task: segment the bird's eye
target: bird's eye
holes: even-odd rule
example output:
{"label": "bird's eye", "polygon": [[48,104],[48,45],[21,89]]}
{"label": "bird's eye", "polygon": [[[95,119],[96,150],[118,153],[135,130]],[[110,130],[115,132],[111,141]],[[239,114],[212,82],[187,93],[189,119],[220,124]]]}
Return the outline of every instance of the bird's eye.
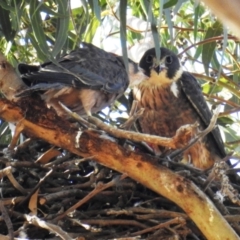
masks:
{"label": "bird's eye", "polygon": [[148,63],[152,63],[153,61],[153,56],[152,55],[148,55],[146,58],[146,62]]}
{"label": "bird's eye", "polygon": [[170,64],[174,61],[173,60],[171,56],[167,56],[165,60],[166,64]]}

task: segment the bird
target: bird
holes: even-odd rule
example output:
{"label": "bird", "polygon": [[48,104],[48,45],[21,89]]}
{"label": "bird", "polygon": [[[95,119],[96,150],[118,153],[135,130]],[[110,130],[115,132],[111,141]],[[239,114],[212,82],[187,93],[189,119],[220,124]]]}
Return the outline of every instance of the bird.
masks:
{"label": "bird", "polygon": [[[198,123],[200,131],[204,129],[209,125],[212,115],[212,113],[207,104],[204,98],[198,81],[189,72],[184,71],[180,61],[177,55],[168,48],[160,47],[160,60],[157,60],[155,48],[152,48],[146,51],[139,62],[139,67],[146,78],[133,88],[130,95],[130,105],[133,100],[138,100],[138,108],[144,108],[144,114],[136,121],[136,125],[140,132],[165,137],[173,137],[178,129],[183,125]],[[226,155],[222,138],[218,126],[208,134],[182,153],[180,160],[191,164],[195,167],[205,170],[211,168],[215,162],[225,157]],[[157,155],[166,156],[174,150],[158,146],[151,146]]]}
{"label": "bird", "polygon": [[[113,103],[115,99],[122,95],[129,85],[129,77],[124,64],[123,58],[112,53],[103,50],[90,43],[82,42],[79,47],[62,57],[53,61],[44,63],[38,66],[21,63],[18,65],[18,69],[21,79],[28,86],[16,94],[16,97],[23,97],[28,96],[36,92],[40,94],[42,99],[44,100],[49,108],[53,107],[59,116],[66,116],[66,113],[63,109],[60,103],[66,106],[66,107],[82,116],[90,116]],[[137,78],[134,74],[139,73],[138,66],[135,62],[129,59],[129,75],[132,75],[134,79]]]}

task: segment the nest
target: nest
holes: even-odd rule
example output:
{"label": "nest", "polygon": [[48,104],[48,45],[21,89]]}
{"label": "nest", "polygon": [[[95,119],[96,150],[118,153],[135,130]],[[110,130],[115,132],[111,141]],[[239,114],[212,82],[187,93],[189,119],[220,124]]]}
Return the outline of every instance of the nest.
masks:
{"label": "nest", "polygon": [[[95,161],[95,157],[83,157],[79,156],[36,139],[31,139],[18,146],[14,152],[4,149],[0,162],[1,166],[1,196],[0,206],[2,214],[0,225],[0,234],[8,236],[7,240],[19,237],[25,239],[84,239],[88,240],[97,239],[107,240],[114,239],[207,239],[190,218],[178,205],[166,198],[153,192],[143,185],[120,173],[101,165]],[[202,171],[185,164],[178,163],[172,160],[156,158],[157,164],[167,168],[195,184],[205,193],[236,232],[240,235],[239,218],[240,211],[238,195],[239,185],[237,170],[228,166],[225,160],[215,164],[214,168],[208,171]]]}

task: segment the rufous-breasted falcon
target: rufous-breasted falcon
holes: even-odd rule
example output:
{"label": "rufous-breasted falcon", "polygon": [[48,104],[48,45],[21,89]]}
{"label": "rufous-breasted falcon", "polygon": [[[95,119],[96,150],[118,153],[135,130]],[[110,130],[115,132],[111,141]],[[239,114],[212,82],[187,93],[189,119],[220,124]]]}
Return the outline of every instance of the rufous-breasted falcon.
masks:
{"label": "rufous-breasted falcon", "polygon": [[[59,115],[65,116],[65,112],[59,104],[60,102],[73,111],[83,116],[97,112],[109,105],[120,95],[124,93],[129,84],[129,78],[122,57],[116,55],[105,51],[89,43],[82,42],[80,47],[72,51],[54,62],[47,62],[39,66],[23,64],[19,64],[18,69],[24,82],[29,87],[16,94],[16,96],[21,97],[29,95],[34,92],[39,92],[49,107],[53,107]],[[134,75],[139,73],[137,64],[129,59],[129,75],[134,77]]]}
{"label": "rufous-breasted falcon", "polygon": [[[184,125],[198,123],[200,129],[204,129],[209,125],[212,114],[202,94],[201,87],[195,78],[190,74],[183,70],[181,63],[176,54],[165,48],[160,48],[160,61],[157,61],[155,49],[148,49],[140,60],[139,65],[146,77],[143,81],[133,88],[132,93],[132,99],[138,100],[138,108],[144,108],[144,113],[137,121],[137,125],[141,132],[166,137],[173,137],[178,129]],[[214,162],[225,156],[224,145],[218,128],[215,128],[207,135],[185,151],[181,157],[182,160],[192,163],[196,167],[202,169],[207,169],[213,166]],[[153,146],[154,150],[159,151],[163,155],[172,151],[163,147]]]}

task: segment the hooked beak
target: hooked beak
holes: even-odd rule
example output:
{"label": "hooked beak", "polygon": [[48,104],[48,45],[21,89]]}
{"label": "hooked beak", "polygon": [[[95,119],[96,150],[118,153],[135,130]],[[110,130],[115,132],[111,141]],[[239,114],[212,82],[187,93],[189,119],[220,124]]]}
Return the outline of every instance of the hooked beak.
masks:
{"label": "hooked beak", "polygon": [[167,69],[167,68],[163,62],[162,64],[160,64],[153,66],[153,68],[157,73],[158,74],[165,69]]}

